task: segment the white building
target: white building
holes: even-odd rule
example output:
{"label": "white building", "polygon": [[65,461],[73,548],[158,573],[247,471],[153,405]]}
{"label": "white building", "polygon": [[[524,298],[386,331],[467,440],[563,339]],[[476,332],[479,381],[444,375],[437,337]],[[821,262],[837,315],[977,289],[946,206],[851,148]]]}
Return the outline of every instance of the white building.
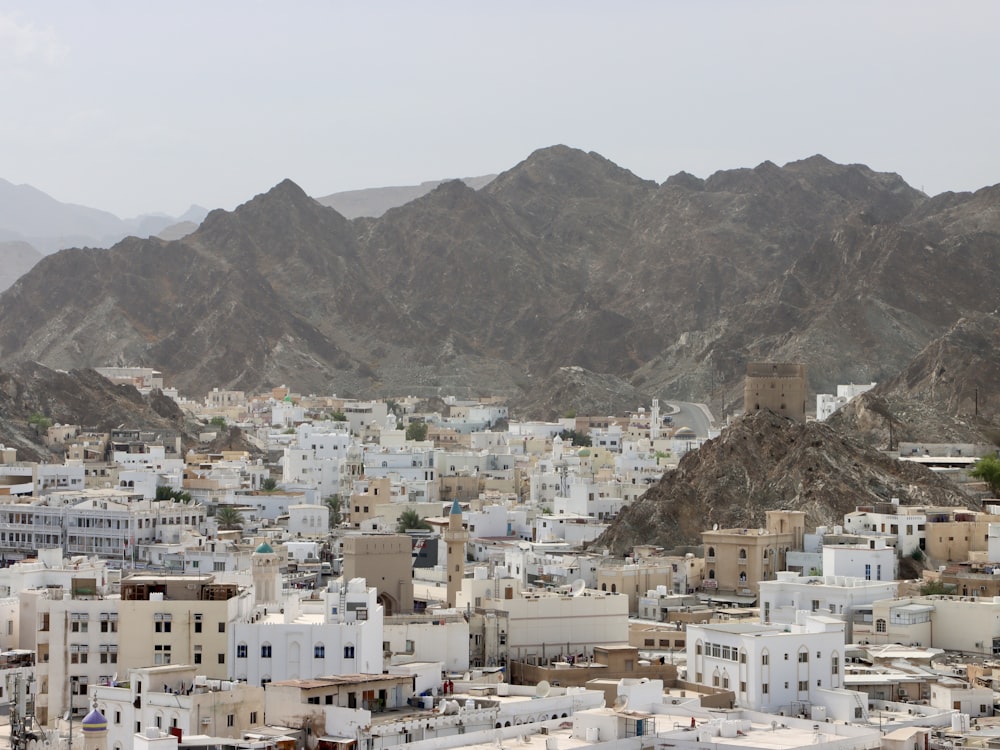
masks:
{"label": "white building", "polygon": [[842,576],[805,576],[791,572],[778,572],[775,580],[761,581],[759,593],[761,620],[762,624],[793,624],[799,611],[840,616],[849,618],[858,606],[871,604],[876,601],[896,596],[898,585],[897,581],[866,580],[862,578]]}
{"label": "white building", "polygon": [[364,579],[353,579],[345,585],[333,580],[328,587],[316,593],[314,599],[285,598],[281,611],[256,610],[249,621],[236,623],[232,637],[234,677],[254,685],[262,685],[272,681],[311,679],[318,676],[336,674],[381,673],[383,664],[383,607],[377,603],[377,589],[366,587]]}
{"label": "white building", "polygon": [[843,576],[861,578],[867,581],[892,581],[896,579],[897,561],[895,549],[887,545],[885,538],[871,538],[861,544],[823,545],[823,575],[828,576]]}
{"label": "white building", "polygon": [[925,507],[900,506],[898,498],[893,498],[892,503],[879,503],[869,506],[860,507],[855,511],[844,516],[844,530],[849,533],[871,536],[875,535],[897,538],[896,547],[901,555],[909,555],[915,550],[925,548],[927,514]]}
{"label": "white building", "polygon": [[822,690],[841,688],[844,665],[844,623],[834,618],[800,614],[797,623],[787,626],[772,626],[753,624],[689,624],[687,630],[687,680],[705,686],[733,690],[739,707],[775,713],[800,714],[805,706],[824,703]]}

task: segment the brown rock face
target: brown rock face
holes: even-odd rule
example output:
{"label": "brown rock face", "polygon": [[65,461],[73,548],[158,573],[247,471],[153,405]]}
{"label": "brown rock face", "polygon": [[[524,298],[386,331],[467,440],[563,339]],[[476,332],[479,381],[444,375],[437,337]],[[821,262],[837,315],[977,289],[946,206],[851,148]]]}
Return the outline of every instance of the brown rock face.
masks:
{"label": "brown rock face", "polygon": [[[929,199],[895,176],[815,157],[780,167],[773,164],[718,173],[704,180],[681,174],[657,186],[596,155],[561,146],[540,150],[477,191],[456,180],[377,218],[347,220],[286,181],[230,213],[213,211],[196,232],[176,241],[126,239],[110,250],[68,250],[46,258],[0,298],[0,358],[70,369],[121,361],[153,364],[184,392],[198,394],[216,386],[248,390],[285,383],[303,391],[418,395],[499,393],[540,410],[549,406],[540,385],[567,366],[628,382],[642,394],[703,399],[713,387],[739,388],[747,360],[804,362],[814,390],[831,391],[836,383],[886,380],[959,319],[996,308],[994,272],[1000,265],[1000,189]],[[578,410],[605,409],[599,400],[578,405]]]}
{"label": "brown rock face", "polygon": [[718,523],[721,528],[764,526],[766,510],[787,509],[805,511],[807,526],[840,523],[844,514],[860,504],[899,497],[904,504],[929,503],[944,505],[965,505],[971,500],[957,486],[920,465],[900,462],[847,437],[823,423],[799,424],[768,411],[760,411],[737,421],[717,438],[683,457],[677,469],[666,473],[660,482],[624,510],[594,546],[606,546],[620,554],[638,543],[671,546],[700,543],[700,532]]}

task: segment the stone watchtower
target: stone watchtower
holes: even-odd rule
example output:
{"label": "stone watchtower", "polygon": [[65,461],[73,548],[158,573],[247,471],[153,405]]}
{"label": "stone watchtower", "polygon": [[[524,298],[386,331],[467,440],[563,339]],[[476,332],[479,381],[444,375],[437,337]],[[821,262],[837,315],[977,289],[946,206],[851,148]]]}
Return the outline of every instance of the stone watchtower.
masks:
{"label": "stone watchtower", "polygon": [[274,603],[278,601],[278,597],[281,590],[281,576],[279,564],[279,557],[265,540],[256,549],[251,557],[253,582],[256,604]]}
{"label": "stone watchtower", "polygon": [[744,390],[744,410],[747,415],[763,409],[768,409],[782,416],[788,417],[798,422],[805,422],[806,409],[807,383],[806,368],[804,364],[794,363],[780,363],[748,362]]}
{"label": "stone watchtower", "polygon": [[457,499],[453,503],[450,511],[448,528],[444,531],[443,538],[447,546],[446,554],[447,572],[447,607],[454,607],[457,600],[457,594],[461,589],[465,566],[466,552],[466,544],[469,539],[469,534],[462,524],[462,511]]}

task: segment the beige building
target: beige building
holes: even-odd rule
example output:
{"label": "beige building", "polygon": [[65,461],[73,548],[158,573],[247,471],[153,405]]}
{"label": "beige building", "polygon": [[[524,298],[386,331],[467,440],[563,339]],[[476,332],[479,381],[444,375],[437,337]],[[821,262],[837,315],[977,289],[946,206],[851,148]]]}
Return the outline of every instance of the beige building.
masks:
{"label": "beige building", "polygon": [[764,409],[769,409],[777,414],[791,418],[799,422],[805,422],[807,393],[808,389],[805,364],[782,363],[748,362],[744,390],[744,409],[747,414]]}
{"label": "beige building", "polygon": [[713,530],[702,532],[702,539],[705,550],[705,573],[701,588],[723,592],[734,592],[747,595],[756,595],[760,580],[774,580],[777,572],[786,570],[786,556],[788,551],[802,551],[805,526],[805,512],[776,510],[766,512],[766,526],[762,528],[740,528]]}
{"label": "beige building", "polygon": [[625,594],[628,598],[630,614],[637,614],[639,607],[639,601],[648,591],[656,589],[660,586],[665,586],[669,592],[673,590],[673,562],[666,559],[649,558],[637,561],[630,559],[623,562],[619,557],[604,562],[597,572],[597,588],[603,591]]}
{"label": "beige building", "polygon": [[229,647],[232,627],[237,621],[249,616],[254,603],[252,592],[231,584],[215,583],[213,576],[150,576],[130,576],[122,582],[119,606],[119,671],[150,666],[173,664],[192,664],[198,672],[214,679],[227,679],[231,674]]}
{"label": "beige building", "polygon": [[412,546],[410,537],[404,534],[365,534],[343,537],[343,578],[348,581],[358,578],[363,578],[378,591],[378,601],[382,606],[386,615],[411,613],[413,609]]}
{"label": "beige building", "polygon": [[1000,520],[997,515],[960,509],[928,509],[925,530],[925,552],[933,561],[962,562],[969,560],[971,552],[988,552],[989,525]]}

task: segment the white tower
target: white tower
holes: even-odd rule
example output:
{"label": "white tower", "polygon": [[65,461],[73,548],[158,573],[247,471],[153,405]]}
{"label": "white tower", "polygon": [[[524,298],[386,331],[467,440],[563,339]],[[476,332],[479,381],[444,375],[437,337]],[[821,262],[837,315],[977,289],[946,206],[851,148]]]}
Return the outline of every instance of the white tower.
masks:
{"label": "white tower", "polygon": [[652,403],[650,423],[650,431],[649,435],[651,441],[660,437],[660,420],[659,403],[658,398],[653,398]]}

